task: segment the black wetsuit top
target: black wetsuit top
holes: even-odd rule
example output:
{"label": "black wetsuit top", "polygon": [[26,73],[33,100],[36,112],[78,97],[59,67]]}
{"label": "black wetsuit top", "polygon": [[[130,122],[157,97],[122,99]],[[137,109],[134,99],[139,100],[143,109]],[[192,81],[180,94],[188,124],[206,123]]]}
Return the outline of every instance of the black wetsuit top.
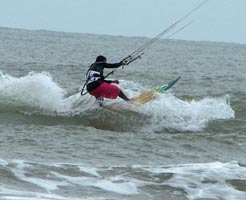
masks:
{"label": "black wetsuit top", "polygon": [[87,91],[90,91],[95,89],[103,82],[110,82],[112,81],[104,80],[103,71],[104,73],[104,68],[117,68],[121,66],[123,64],[121,63],[110,63],[100,62],[96,62],[92,64],[86,74],[87,81],[86,88],[87,86]]}

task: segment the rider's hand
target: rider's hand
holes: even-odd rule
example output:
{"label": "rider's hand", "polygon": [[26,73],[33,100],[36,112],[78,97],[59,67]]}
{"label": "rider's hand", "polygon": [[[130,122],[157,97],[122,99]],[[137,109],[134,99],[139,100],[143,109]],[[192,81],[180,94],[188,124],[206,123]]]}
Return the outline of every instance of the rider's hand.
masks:
{"label": "rider's hand", "polygon": [[119,80],[112,80],[111,83],[114,83],[119,84]]}
{"label": "rider's hand", "polygon": [[128,61],[127,60],[123,60],[119,63],[121,63],[121,65],[128,65]]}

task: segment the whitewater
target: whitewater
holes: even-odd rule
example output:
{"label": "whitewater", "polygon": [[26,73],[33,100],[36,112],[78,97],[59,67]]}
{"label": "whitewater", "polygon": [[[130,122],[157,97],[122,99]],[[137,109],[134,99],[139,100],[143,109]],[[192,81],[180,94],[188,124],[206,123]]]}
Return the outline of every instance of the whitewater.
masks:
{"label": "whitewater", "polygon": [[245,81],[246,46],[237,44],[167,40],[161,40],[155,45],[149,48],[142,59],[117,70],[110,78],[120,80],[119,87],[130,97],[164,84],[180,76],[181,78],[176,85],[150,102],[142,106],[136,106],[118,99],[105,101],[104,107],[99,107],[91,95],[80,96],[80,91],[83,85],[85,72],[98,55],[103,54],[112,62],[117,62],[135,49],[146,42],[149,38],[133,37],[122,37],[42,31],[32,31],[0,28],[0,35],[0,131],[0,199],[23,199],[28,200],[45,199],[87,199],[139,199],[196,200],[201,199],[246,200],[246,137],[245,133],[246,123]]}

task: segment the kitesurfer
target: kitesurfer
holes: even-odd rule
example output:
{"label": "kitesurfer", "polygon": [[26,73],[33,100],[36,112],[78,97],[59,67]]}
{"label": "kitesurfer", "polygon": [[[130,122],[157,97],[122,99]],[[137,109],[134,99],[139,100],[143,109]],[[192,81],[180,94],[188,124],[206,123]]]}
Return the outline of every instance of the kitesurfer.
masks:
{"label": "kitesurfer", "polygon": [[100,55],[96,57],[96,61],[91,65],[86,74],[86,87],[89,94],[95,97],[100,105],[102,104],[103,100],[103,98],[115,99],[115,98],[119,97],[126,101],[130,101],[130,99],[123,93],[121,89],[120,89],[114,84],[119,84],[119,80],[105,80],[105,78],[103,74],[104,72],[104,68],[117,68],[128,63],[122,61],[118,63],[107,63],[107,58],[101,55]]}

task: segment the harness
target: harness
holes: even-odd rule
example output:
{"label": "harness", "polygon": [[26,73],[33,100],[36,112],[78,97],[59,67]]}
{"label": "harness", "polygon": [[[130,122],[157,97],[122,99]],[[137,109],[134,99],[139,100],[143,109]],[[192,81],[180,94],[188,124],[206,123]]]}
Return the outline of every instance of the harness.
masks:
{"label": "harness", "polygon": [[[82,96],[88,93],[88,89],[90,90],[94,89],[98,86],[99,86],[101,82],[104,78],[101,74],[100,72],[93,70],[92,69],[94,65],[95,64],[92,64],[86,73],[85,78],[86,76],[86,81],[82,88],[81,93]],[[84,93],[84,90],[86,86],[87,88],[87,92]]]}
{"label": "harness", "polygon": [[88,70],[86,74],[86,84],[87,82],[86,86],[87,85],[95,81],[97,81],[101,79],[102,79],[101,76],[100,72],[92,70]]}

